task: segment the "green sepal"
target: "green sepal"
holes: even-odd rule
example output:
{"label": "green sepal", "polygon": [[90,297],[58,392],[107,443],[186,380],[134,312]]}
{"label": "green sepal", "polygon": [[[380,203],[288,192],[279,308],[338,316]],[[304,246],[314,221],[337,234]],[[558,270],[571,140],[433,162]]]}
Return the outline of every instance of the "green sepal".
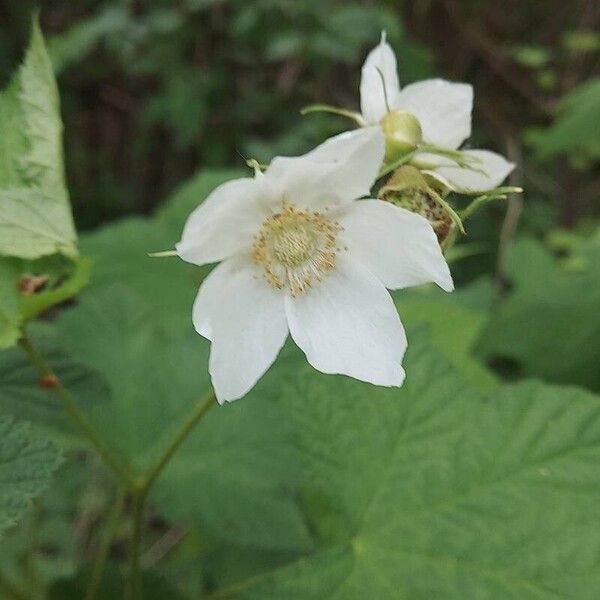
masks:
{"label": "green sepal", "polygon": [[329,105],[323,104],[313,104],[305,107],[300,110],[300,115],[305,115],[316,112],[326,112],[349,118],[362,127],[366,125],[365,121],[360,114],[355,112]]}
{"label": "green sepal", "polygon": [[517,193],[522,193],[522,188],[511,186],[505,186],[490,190],[474,198],[459,214],[463,222],[467,220],[482,207],[495,200],[507,200],[508,194]]}

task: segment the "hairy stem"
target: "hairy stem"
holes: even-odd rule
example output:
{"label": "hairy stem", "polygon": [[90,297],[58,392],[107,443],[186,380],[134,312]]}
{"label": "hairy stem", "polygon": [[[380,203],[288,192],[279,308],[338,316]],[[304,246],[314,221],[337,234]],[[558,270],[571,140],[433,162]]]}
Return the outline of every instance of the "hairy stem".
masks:
{"label": "hairy stem", "polygon": [[69,392],[63,385],[56,374],[39,352],[25,332],[23,333],[19,343],[33,365],[38,371],[40,376],[48,380],[49,388],[57,397],[74,424],[99,454],[104,462],[126,485],[130,485],[134,480],[134,475],[129,465],[121,459],[98,434],[94,429]]}

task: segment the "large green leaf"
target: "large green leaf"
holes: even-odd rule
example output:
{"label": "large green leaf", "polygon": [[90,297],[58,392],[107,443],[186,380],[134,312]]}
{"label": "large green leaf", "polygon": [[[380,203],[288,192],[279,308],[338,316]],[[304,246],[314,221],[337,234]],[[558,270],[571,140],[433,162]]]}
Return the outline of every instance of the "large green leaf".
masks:
{"label": "large green leaf", "polygon": [[64,176],[62,145],[62,126],[60,118],[58,91],[39,25],[36,20],[33,25],[31,39],[24,63],[6,90],[0,94],[0,254],[30,258],[60,252],[71,256],[76,254],[76,236]]}
{"label": "large green leaf", "polygon": [[541,243],[534,240],[523,240],[510,251],[509,268],[514,287],[513,293],[493,311],[489,325],[483,331],[479,345],[482,355],[509,375],[520,375],[540,377],[552,382],[577,384],[600,390],[600,289],[600,236],[596,236],[583,243],[578,251],[567,263],[554,260],[551,254]]}
{"label": "large green leaf", "polygon": [[238,597],[257,599],[322,599],[405,598],[413,600],[435,598],[519,600],[547,598],[595,599],[600,593],[600,573],[597,568],[600,545],[600,400],[587,392],[530,382],[503,388],[486,395],[468,388],[436,358],[430,347],[417,343],[409,351],[407,384],[400,390],[377,389],[340,377],[315,376],[308,368],[298,370],[280,389],[283,399],[282,418],[292,421],[298,460],[303,470],[305,509],[319,540],[317,550],[287,567],[233,585]]}
{"label": "large green leaf", "polygon": [[15,523],[25,513],[31,502],[47,485],[59,459],[58,450],[52,442],[40,433],[34,432],[25,424],[15,422],[7,418],[0,418],[0,535],[8,527]]}

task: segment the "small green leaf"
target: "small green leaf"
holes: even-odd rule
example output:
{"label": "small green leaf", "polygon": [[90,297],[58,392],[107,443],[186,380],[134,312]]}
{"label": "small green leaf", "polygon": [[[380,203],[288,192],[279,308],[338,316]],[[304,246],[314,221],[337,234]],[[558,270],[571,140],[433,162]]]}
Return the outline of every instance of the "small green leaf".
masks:
{"label": "small green leaf", "polygon": [[6,418],[0,418],[0,534],[22,517],[33,499],[46,487],[54,470],[59,463],[59,454],[55,445],[48,439],[40,433],[34,433],[27,424],[18,423]]}
{"label": "small green leaf", "polygon": [[600,51],[600,35],[597,31],[589,30],[573,30],[564,32],[561,38],[561,43],[566,50],[575,53],[590,53]]}
{"label": "small green leaf", "polygon": [[6,90],[0,94],[0,210],[0,254],[31,259],[58,252],[71,256],[77,255],[76,236],[64,176],[62,145],[62,124],[60,118],[58,91],[39,25],[34,20],[30,44],[23,65]]}
{"label": "small green leaf", "polygon": [[595,124],[600,122],[600,77],[588,81],[573,90],[563,99],[558,117],[552,125],[544,131],[535,135],[534,142],[538,158],[545,161],[561,154],[584,152],[588,153],[597,158],[600,152],[600,144]]}
{"label": "small green leaf", "polygon": [[537,45],[521,45],[513,47],[512,52],[513,58],[523,67],[531,69],[538,69],[542,68],[548,64],[552,58],[552,53],[548,48]]}

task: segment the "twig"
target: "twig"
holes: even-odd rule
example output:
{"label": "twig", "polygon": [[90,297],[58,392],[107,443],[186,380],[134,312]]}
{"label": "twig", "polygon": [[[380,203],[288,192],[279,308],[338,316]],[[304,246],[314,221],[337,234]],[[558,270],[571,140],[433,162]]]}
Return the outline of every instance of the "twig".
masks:
{"label": "twig", "polygon": [[[506,280],[506,262],[508,249],[514,238],[523,208],[523,202],[522,195],[518,193],[508,195],[507,208],[500,233],[496,269],[495,286],[499,294],[503,292]],[[507,138],[506,142],[507,148],[507,153],[510,160],[518,165],[522,163],[522,155],[520,147],[517,141],[513,138]],[[518,168],[510,175],[509,182],[511,186],[521,187],[521,174]]]}

